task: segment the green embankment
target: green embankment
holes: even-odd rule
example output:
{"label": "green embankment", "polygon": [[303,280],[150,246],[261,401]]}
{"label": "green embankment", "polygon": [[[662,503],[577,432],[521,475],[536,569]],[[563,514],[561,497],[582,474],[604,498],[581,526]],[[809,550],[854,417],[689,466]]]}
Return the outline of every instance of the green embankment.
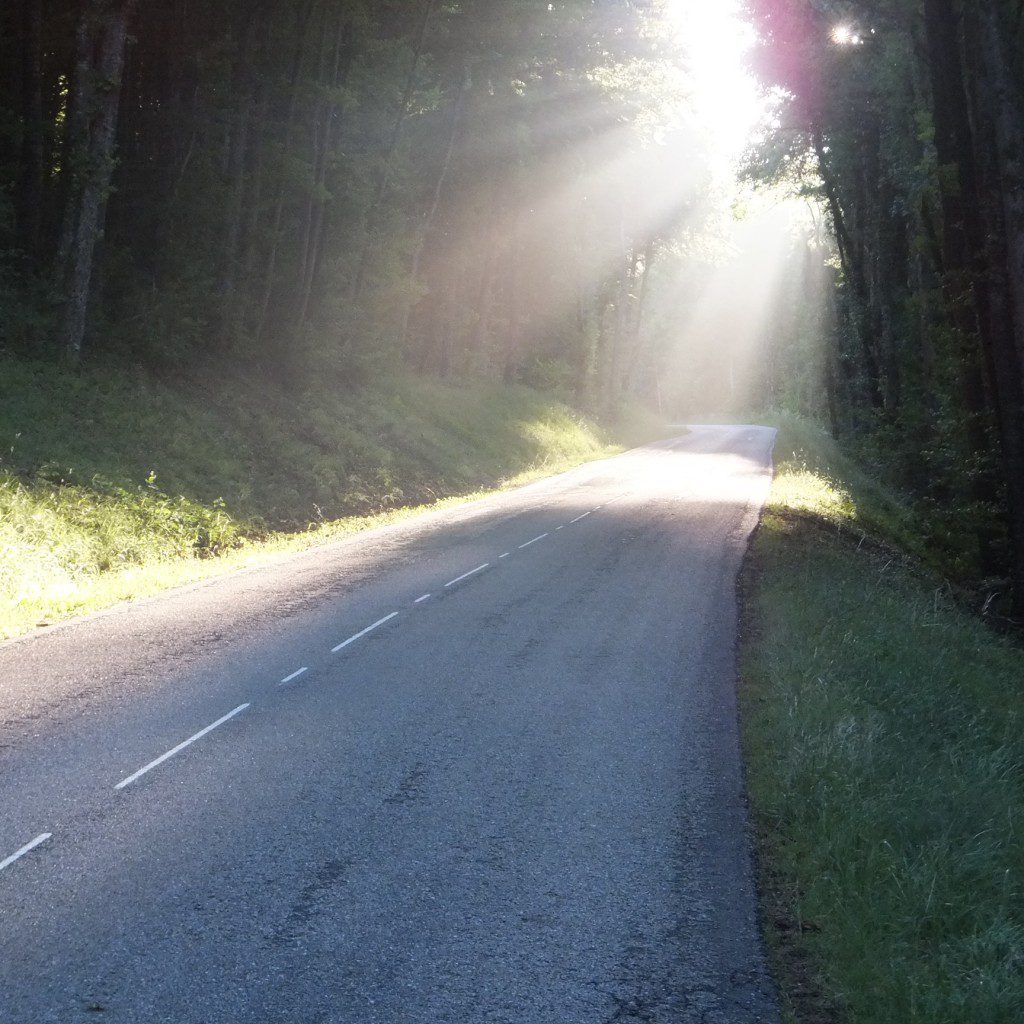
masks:
{"label": "green embankment", "polygon": [[325,385],[295,393],[251,378],[222,385],[169,386],[144,375],[128,380],[100,369],[78,375],[0,356],[0,639],[34,627],[231,569],[276,552],[307,546],[405,514],[411,509],[557,472],[653,437],[659,426],[637,414],[611,436],[565,405],[527,388],[459,387],[400,377],[352,392]]}
{"label": "green embankment", "polygon": [[750,797],[759,847],[765,929],[792,1020],[896,1024],[1017,1024],[1024,1015],[1024,651],[954,604],[940,578],[903,553],[912,537],[912,515],[844,458],[823,435],[800,421],[784,421],[776,450],[777,479],[744,576],[746,634],[743,649],[742,715]]}

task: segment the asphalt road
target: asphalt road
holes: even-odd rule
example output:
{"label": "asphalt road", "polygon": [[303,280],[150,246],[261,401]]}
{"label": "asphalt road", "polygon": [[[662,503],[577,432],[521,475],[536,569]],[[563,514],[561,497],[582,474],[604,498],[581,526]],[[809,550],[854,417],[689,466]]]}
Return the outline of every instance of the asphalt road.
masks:
{"label": "asphalt road", "polygon": [[766,1022],[778,1019],[757,935],[735,710],[735,576],[767,487],[773,432],[757,427],[699,427],[685,436],[453,511],[439,513],[0,647],[0,1024],[94,1021],[190,1024],[359,1024],[685,1022]]}

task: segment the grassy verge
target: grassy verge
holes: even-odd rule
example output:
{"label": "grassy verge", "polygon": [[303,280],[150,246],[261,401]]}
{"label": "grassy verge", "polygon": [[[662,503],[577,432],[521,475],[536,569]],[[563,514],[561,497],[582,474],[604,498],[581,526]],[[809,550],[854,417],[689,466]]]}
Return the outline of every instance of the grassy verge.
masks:
{"label": "grassy verge", "polygon": [[784,421],[776,450],[777,478],[745,573],[742,714],[749,789],[759,848],[765,929],[790,1020],[947,1024],[1021,1021],[1024,1005],[1024,653],[952,603],[944,586],[901,551],[913,546],[912,519],[903,507],[848,462],[813,427]]}
{"label": "grassy verge", "polygon": [[44,624],[209,576],[388,521],[451,497],[462,498],[563,470],[654,436],[659,425],[636,415],[612,436],[556,400],[525,388],[479,387],[457,388],[401,377],[353,393],[325,385],[292,394],[254,378],[208,388],[200,384],[176,387],[145,377],[130,379],[96,370],[80,375],[0,356],[0,639]]}

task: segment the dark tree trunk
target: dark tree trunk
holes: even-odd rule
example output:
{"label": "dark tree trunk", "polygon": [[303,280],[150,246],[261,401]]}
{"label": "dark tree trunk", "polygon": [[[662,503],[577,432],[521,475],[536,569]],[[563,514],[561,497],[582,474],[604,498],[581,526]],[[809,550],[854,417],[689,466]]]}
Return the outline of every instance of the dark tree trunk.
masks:
{"label": "dark tree trunk", "polygon": [[819,132],[813,131],[813,143],[816,151],[826,199],[832,221],[844,275],[851,286],[859,308],[851,312],[851,320],[859,345],[867,387],[868,400],[873,409],[880,410],[884,408],[884,399],[881,382],[881,368],[864,319],[870,307],[869,289],[860,244],[848,228],[837,186],[830,172],[824,143]]}
{"label": "dark tree trunk", "polygon": [[[961,201],[951,209],[952,226],[963,235],[957,243],[965,248],[964,261],[969,273],[990,389],[994,400],[1006,492],[1011,549],[1011,584],[1015,614],[1024,619],[1024,382],[1021,354],[1015,341],[1023,325],[1014,323],[1013,283],[1007,249],[1005,190],[1008,185],[998,122],[993,126],[990,116],[973,118],[973,133],[966,93],[960,88],[954,91],[940,80],[949,74],[948,65],[940,65],[944,52],[937,49],[931,54],[936,90],[937,147],[941,137],[951,165],[960,174]],[[985,4],[965,9],[965,47],[975,110],[1000,118],[999,105],[1009,99],[999,88],[1001,41],[991,39],[991,26],[985,19],[996,12]],[[927,0],[930,23],[929,44],[949,46],[948,22],[954,20],[949,0]],[[942,35],[945,18],[947,34]]]}
{"label": "dark tree trunk", "polygon": [[507,386],[516,383],[519,377],[523,327],[522,293],[523,289],[521,255],[523,229],[521,207],[517,213],[513,237],[508,252],[508,264],[505,275],[508,309],[501,378]]}
{"label": "dark tree trunk", "polygon": [[[924,0],[925,23],[934,111],[936,153],[939,165],[940,199],[943,219],[938,265],[945,309],[956,340],[958,383],[964,410],[966,440],[976,467],[984,467],[992,444],[988,428],[991,407],[984,372],[984,352],[992,349],[989,287],[985,234],[976,205],[981,199],[973,154],[968,100],[964,82],[958,20],[948,0]],[[971,498],[983,506],[996,504],[996,487],[989,473],[976,471],[970,485]],[[992,524],[979,527],[978,540],[984,571],[996,572]]]}
{"label": "dark tree trunk", "polygon": [[988,109],[993,130],[1003,212],[1003,236],[1005,240],[1006,267],[1021,380],[1024,387],[1024,104],[999,20],[999,12],[993,0],[979,0],[977,7],[981,54],[990,84],[992,104]]}
{"label": "dark tree trunk", "polygon": [[[266,329],[270,307],[274,292],[286,199],[285,176],[282,169],[277,172],[277,181],[270,234],[270,247],[263,274],[263,286],[255,334],[256,345],[260,346]],[[292,144],[297,115],[302,65],[309,23],[316,0],[305,0],[296,12],[295,42],[289,75],[288,101],[282,137],[282,155],[286,158]]]}
{"label": "dark tree trunk", "polygon": [[499,185],[490,188],[487,199],[488,206],[487,225],[483,235],[483,242],[486,251],[480,279],[480,285],[475,305],[476,321],[473,333],[472,346],[473,358],[480,369],[486,368],[488,345],[491,333],[494,307],[497,294],[500,264],[500,244],[497,229],[500,209]]}
{"label": "dark tree trunk", "polygon": [[644,320],[649,296],[652,269],[655,260],[656,244],[652,238],[647,244],[643,253],[643,270],[639,280],[630,328],[630,351],[623,383],[624,390],[628,392],[635,391],[640,374],[640,368],[644,352],[643,335]]}
{"label": "dark tree trunk", "polygon": [[350,290],[350,297],[357,300],[363,291],[370,258],[374,245],[374,235],[382,206],[390,186],[394,162],[415,89],[430,20],[437,0],[423,0],[423,10],[413,48],[413,56],[400,103],[384,155],[381,175],[376,190],[374,200],[367,214],[365,224],[365,238],[357,262]]}
{"label": "dark tree trunk", "polygon": [[75,62],[71,78],[71,86],[64,136],[62,142],[61,176],[60,180],[63,212],[58,248],[58,262],[61,272],[66,276],[71,250],[75,242],[80,211],[80,196],[90,150],[89,127],[96,75],[94,64],[96,7],[101,6],[101,0],[83,0],[82,10],[76,23],[75,40]]}
{"label": "dark tree trunk", "polygon": [[22,26],[23,36],[23,71],[22,75],[23,107],[22,115],[23,129],[20,182],[18,192],[18,232],[25,250],[34,257],[39,256],[42,220],[44,161],[42,79],[42,0],[23,0]]}
{"label": "dark tree trunk", "polygon": [[622,385],[622,368],[628,332],[631,288],[636,262],[635,254],[627,236],[626,223],[626,210],[621,208],[619,222],[619,242],[623,260],[617,279],[614,303],[614,327],[609,339],[608,360],[608,373],[603,412],[613,421],[618,414]]}
{"label": "dark tree trunk", "polygon": [[257,11],[249,8],[242,23],[232,76],[231,96],[237,100],[227,154],[226,174],[228,187],[228,200],[224,221],[220,287],[221,306],[220,317],[220,345],[226,349],[233,341],[238,328],[239,312],[238,291],[239,263],[247,180],[247,167],[256,98],[254,70],[260,25]]}
{"label": "dark tree trunk", "polygon": [[320,269],[324,229],[327,208],[326,179],[331,156],[341,134],[343,113],[338,104],[336,91],[347,83],[355,57],[355,31],[353,22],[347,18],[339,21],[335,42],[330,87],[333,93],[327,104],[321,134],[321,143],[315,166],[313,200],[309,214],[309,229],[300,272],[300,300],[295,322],[296,333],[301,334],[308,316],[313,289]]}
{"label": "dark tree trunk", "polygon": [[[869,327],[880,370],[883,408],[889,420],[895,422],[899,414],[901,385],[895,321],[899,299],[899,288],[905,285],[907,274],[907,256],[903,240],[905,236],[893,212],[895,194],[891,183],[883,176],[881,162],[881,127],[877,115],[872,113],[867,119],[866,134],[862,150],[864,171],[863,192],[860,198],[863,211],[863,231],[866,241],[862,254],[868,273]],[[868,264],[864,250],[870,250],[872,258]]]}
{"label": "dark tree trunk", "polygon": [[77,112],[72,116],[72,172],[75,176],[66,217],[65,300],[62,334],[63,349],[73,365],[80,361],[87,320],[95,251],[103,229],[104,207],[112,176],[121,84],[129,20],[135,0],[104,1],[90,0],[83,10],[77,38],[79,46],[77,68],[81,79],[76,87]]}
{"label": "dark tree trunk", "polygon": [[[447,183],[452,167],[470,86],[470,80],[467,72],[453,106],[446,150],[435,184],[430,206],[424,216],[410,270],[410,279],[414,296],[420,285],[422,261],[433,234]],[[404,310],[400,339],[403,352],[406,346],[415,297]]]}

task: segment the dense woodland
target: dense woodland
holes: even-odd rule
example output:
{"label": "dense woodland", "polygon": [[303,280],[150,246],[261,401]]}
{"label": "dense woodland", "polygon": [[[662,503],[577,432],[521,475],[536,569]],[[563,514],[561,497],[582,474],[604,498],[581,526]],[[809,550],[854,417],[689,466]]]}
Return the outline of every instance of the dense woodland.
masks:
{"label": "dense woodland", "polygon": [[766,256],[708,256],[720,208],[706,139],[686,115],[686,60],[660,22],[666,5],[653,0],[220,0],[13,0],[0,8],[0,354],[212,378],[242,371],[297,391],[312,379],[349,389],[396,367],[444,379],[522,382],[553,390],[604,416],[635,395],[675,415],[769,401],[818,415],[918,502],[924,529],[962,579],[983,580],[995,607],[1024,609],[1024,6],[1009,0],[864,0],[748,0],[756,74],[777,95],[776,120],[750,155],[748,179],[807,199],[811,226]]}
{"label": "dense woodland", "polygon": [[[623,393],[652,392],[657,354],[642,351],[645,279],[700,186],[700,147],[661,117],[674,65],[649,4],[470,0],[220,0],[13,0],[0,13],[0,344],[13,351],[177,368],[247,365],[288,387],[316,374],[349,386],[396,362],[444,378],[482,377],[563,387],[596,412],[613,409]],[[651,209],[651,180],[669,173],[687,186],[673,192],[678,209]]]}
{"label": "dense woodland", "polygon": [[754,175],[785,182],[818,199],[832,228],[831,286],[825,293],[835,327],[819,365],[823,406],[835,433],[878,452],[904,487],[921,498],[932,530],[970,576],[990,578],[992,593],[1003,601],[1010,589],[1018,616],[1024,611],[1024,7],[1016,0],[885,0],[844,3],[797,0],[753,0],[749,6],[761,39],[755,62],[765,82],[785,94],[776,129],[754,159]]}

